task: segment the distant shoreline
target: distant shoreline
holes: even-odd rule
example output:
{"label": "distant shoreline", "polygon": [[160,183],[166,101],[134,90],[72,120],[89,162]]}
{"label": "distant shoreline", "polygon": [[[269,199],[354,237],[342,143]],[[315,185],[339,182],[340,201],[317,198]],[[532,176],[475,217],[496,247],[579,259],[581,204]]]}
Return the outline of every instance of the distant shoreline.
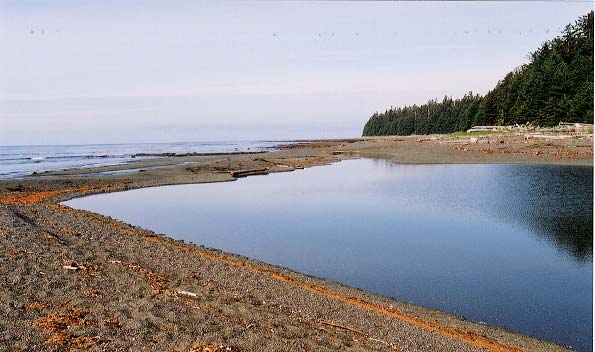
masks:
{"label": "distant shoreline", "polygon": [[291,142],[285,141],[231,141],[229,142],[191,142],[169,143],[149,143],[73,145],[21,146],[14,147],[6,146],[0,146],[0,179],[13,179],[37,175],[46,172],[117,165],[123,164],[140,159],[150,159],[162,157],[198,156],[207,155],[219,155],[270,151],[286,145]]}

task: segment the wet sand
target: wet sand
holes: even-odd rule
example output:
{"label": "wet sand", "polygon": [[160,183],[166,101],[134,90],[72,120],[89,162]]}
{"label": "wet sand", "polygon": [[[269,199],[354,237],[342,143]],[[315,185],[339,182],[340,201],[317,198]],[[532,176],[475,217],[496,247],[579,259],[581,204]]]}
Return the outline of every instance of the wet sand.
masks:
{"label": "wet sand", "polygon": [[299,172],[300,168],[318,166],[354,157],[373,157],[400,163],[543,163],[593,165],[593,138],[539,139],[508,135],[490,135],[481,137],[414,136],[322,141],[298,143],[278,151],[254,154],[165,157],[91,169],[51,172],[25,179],[0,181],[0,301],[2,305],[0,345],[9,350],[92,350],[217,351],[323,351],[327,350],[374,351],[564,351],[564,347],[481,324],[468,322],[460,317],[405,303],[239,256],[182,242],[96,214],[61,206],[58,202],[83,195],[162,185],[233,181],[230,170],[264,170],[268,172]]}

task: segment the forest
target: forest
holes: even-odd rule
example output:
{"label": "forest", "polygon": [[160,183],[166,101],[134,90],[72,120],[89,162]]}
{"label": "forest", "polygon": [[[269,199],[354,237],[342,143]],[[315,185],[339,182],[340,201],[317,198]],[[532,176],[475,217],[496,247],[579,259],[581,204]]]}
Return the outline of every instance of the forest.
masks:
{"label": "forest", "polygon": [[471,92],[458,99],[446,96],[441,101],[429,100],[426,104],[391,108],[383,112],[376,112],[370,117],[363,130],[363,136],[424,134],[464,131],[474,126],[483,125],[498,125],[531,124],[539,126],[553,126],[561,122],[572,122],[593,123],[593,101],[594,97],[593,84],[593,10],[577,20],[574,24],[568,24],[559,36],[546,42],[537,50],[529,54],[529,62],[515,69],[498,82],[496,87],[483,96]]}

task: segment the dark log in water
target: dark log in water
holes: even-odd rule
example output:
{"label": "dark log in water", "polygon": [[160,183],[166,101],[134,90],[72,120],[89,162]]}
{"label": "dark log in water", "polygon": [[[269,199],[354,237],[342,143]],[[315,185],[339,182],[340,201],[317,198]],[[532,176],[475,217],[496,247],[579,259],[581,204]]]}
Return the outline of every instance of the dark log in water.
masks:
{"label": "dark log in water", "polygon": [[269,173],[269,169],[268,167],[266,168],[251,169],[241,170],[231,170],[230,173],[232,177],[244,177],[252,175],[264,175]]}

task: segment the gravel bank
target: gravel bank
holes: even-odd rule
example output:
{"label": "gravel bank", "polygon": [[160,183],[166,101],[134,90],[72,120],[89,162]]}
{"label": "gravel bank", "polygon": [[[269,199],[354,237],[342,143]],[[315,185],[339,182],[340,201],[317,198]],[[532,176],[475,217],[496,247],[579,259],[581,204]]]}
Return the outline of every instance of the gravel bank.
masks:
{"label": "gravel bank", "polygon": [[[379,139],[322,141],[262,154],[191,156],[156,159],[103,168],[48,173],[34,178],[0,181],[0,302],[3,312],[0,316],[0,346],[7,350],[67,350],[242,351],[486,351],[564,351],[563,347],[484,325],[471,323],[459,317],[397,301],[239,256],[188,244],[96,214],[60,206],[58,202],[81,195],[171,184],[234,181],[228,170],[265,169],[269,172],[282,172],[329,163],[360,156],[375,157],[400,162],[520,162],[592,164],[592,139],[528,141],[518,136],[490,136],[483,142],[431,137],[383,138]],[[122,170],[128,168],[134,172],[95,176],[98,172]]]}

